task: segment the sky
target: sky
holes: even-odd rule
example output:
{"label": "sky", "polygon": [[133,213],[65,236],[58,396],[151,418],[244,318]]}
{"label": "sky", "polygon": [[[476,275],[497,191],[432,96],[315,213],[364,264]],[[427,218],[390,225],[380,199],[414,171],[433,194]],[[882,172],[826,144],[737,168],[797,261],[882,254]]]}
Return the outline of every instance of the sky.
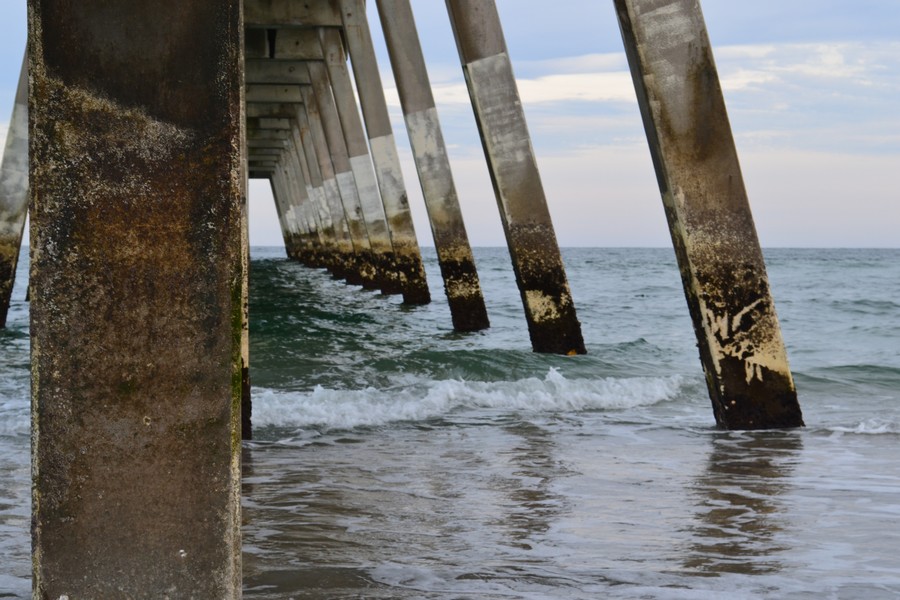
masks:
{"label": "sky", "polygon": [[[701,0],[702,7],[715,56],[758,233],[763,247],[900,247],[900,200],[895,174],[900,168],[900,0],[761,0]],[[670,238],[611,0],[561,0],[548,12],[546,0],[496,0],[557,236],[561,246],[670,246]],[[412,0],[471,245],[496,246],[505,244],[499,216],[444,3],[439,0]],[[422,246],[434,245],[373,0],[368,9],[418,237]],[[0,0],[0,140],[5,137],[26,35],[26,0]],[[251,244],[280,245],[282,240],[267,182],[252,181],[250,203]]]}

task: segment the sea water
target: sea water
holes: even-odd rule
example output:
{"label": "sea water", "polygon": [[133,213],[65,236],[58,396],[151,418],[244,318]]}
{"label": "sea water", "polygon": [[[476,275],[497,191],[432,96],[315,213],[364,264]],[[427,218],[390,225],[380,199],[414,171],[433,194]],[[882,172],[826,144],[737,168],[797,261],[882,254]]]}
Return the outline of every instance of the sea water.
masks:
{"label": "sea water", "polygon": [[[531,353],[521,304],[505,249],[475,250],[492,327],[474,335],[453,333],[433,250],[424,251],[434,302],[422,307],[404,307],[399,298],[361,290],[286,260],[281,249],[254,248],[251,269],[251,352],[255,437],[243,450],[243,565],[245,598],[385,599],[808,598],[894,598],[900,596],[900,250],[767,250],[771,283],[807,426],[801,430],[729,433],[716,430],[672,249],[566,249],[564,259],[589,354],[573,358]],[[0,333],[0,599],[30,596],[29,357],[24,265],[19,272],[9,327]]]}

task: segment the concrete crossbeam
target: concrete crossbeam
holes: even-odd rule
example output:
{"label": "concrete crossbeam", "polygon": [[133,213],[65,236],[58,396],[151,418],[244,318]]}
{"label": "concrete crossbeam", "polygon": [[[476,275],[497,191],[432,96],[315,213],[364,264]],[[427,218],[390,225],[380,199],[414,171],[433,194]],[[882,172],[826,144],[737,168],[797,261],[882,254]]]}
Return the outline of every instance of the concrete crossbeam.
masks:
{"label": "concrete crossbeam", "polygon": [[293,85],[247,84],[245,93],[246,95],[246,102],[251,103],[270,104],[301,103],[303,99],[298,85]]}
{"label": "concrete crossbeam", "polygon": [[337,7],[326,1],[307,1],[303,2],[292,0],[244,0],[244,16],[245,24],[249,27],[271,28],[276,27],[308,27],[341,26],[340,14]]}
{"label": "concrete crossbeam", "polygon": [[281,60],[322,60],[322,54],[318,39],[317,31],[313,29],[276,29],[275,33],[274,46],[274,55],[269,57]]}
{"label": "concrete crossbeam", "polygon": [[301,85],[310,83],[306,69],[303,61],[260,59],[248,59],[245,64],[245,83],[250,84],[283,84]]}
{"label": "concrete crossbeam", "polygon": [[245,113],[248,119],[257,118],[292,119],[296,114],[296,103],[290,103],[288,102],[275,104],[271,103],[260,103],[247,101]]}

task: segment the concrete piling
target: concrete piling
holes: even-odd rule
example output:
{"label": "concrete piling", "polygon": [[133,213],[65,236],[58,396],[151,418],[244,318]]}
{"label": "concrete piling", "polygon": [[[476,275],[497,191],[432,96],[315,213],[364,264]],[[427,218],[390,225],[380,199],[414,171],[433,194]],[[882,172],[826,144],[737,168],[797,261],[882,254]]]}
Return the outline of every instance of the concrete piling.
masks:
{"label": "concrete piling", "polygon": [[0,328],[5,327],[12,294],[28,206],[28,76],[26,55],[21,68],[14,105],[0,167]]}
{"label": "concrete piling", "polygon": [[296,260],[300,260],[299,241],[296,237],[293,227],[289,220],[289,210],[286,199],[288,195],[284,187],[282,166],[279,164],[269,179],[271,185],[274,201],[282,235],[288,257]]}
{"label": "concrete piling", "polygon": [[[241,597],[240,439],[250,438],[248,177],[269,179],[288,257],[368,288],[402,294],[405,304],[425,304],[430,300],[363,0],[164,0],[140,2],[29,0],[29,41],[0,170],[0,328],[5,324],[26,213],[31,208],[32,488],[33,585],[35,598]],[[698,0],[614,0],[717,424],[726,430],[795,427],[804,425]],[[582,354],[585,349],[494,0],[446,0],[535,352]],[[474,331],[489,325],[409,0],[377,1],[456,331]]]}
{"label": "concrete piling", "polygon": [[32,304],[31,308],[33,484],[33,594],[36,599],[153,597],[241,598],[240,435],[242,384],[242,171],[241,124],[243,37],[240,0],[132,2],[29,0]]}
{"label": "concrete piling", "polygon": [[[241,218],[240,236],[241,250],[241,403],[240,429],[242,440],[252,440],[252,404],[250,374],[249,323],[249,279],[250,257],[249,222],[249,149],[247,145],[247,121],[245,113],[246,104],[242,88],[238,107],[239,115],[238,119],[241,142],[240,148],[241,154],[240,208]],[[244,61],[239,64],[239,76],[245,80]]]}
{"label": "concrete piling", "polygon": [[378,0],[377,5],[421,185],[454,327],[458,331],[474,331],[489,328],[489,321],[472,252],[465,227],[422,52],[411,7],[408,0]]}
{"label": "concrete piling", "polygon": [[296,109],[296,123],[293,133],[296,147],[302,150],[311,189],[311,197],[319,216],[319,220],[322,225],[325,244],[324,266],[332,272],[341,261],[341,241],[340,232],[336,229],[341,224],[335,221],[324,182],[317,155],[317,151],[313,143],[306,108],[301,106]]}
{"label": "concrete piling", "polygon": [[308,194],[310,199],[311,211],[319,226],[321,245],[316,268],[331,268],[335,263],[337,255],[337,241],[335,237],[334,226],[325,196],[322,177],[308,133],[304,139],[301,129],[308,130],[305,110],[297,109],[297,117],[292,123],[291,132],[300,167],[304,178],[307,182],[309,187]]}
{"label": "concrete piling", "polygon": [[316,231],[311,241],[313,247],[307,259],[307,266],[315,268],[323,268],[329,263],[327,258],[329,242],[326,223],[321,213],[316,192],[312,185],[307,159],[299,135],[298,129],[295,127],[288,131],[292,137],[289,146],[291,155],[290,159],[294,169],[298,171],[298,179],[304,186],[305,199],[302,209],[307,221]]}
{"label": "concrete piling", "polygon": [[431,300],[410,210],[401,168],[367,19],[364,0],[340,0],[341,15],[346,43],[352,62],[352,68],[369,142],[376,175],[390,232],[397,267],[401,275],[404,302],[408,304],[427,304]]}
{"label": "concrete piling", "polygon": [[447,0],[447,6],[494,187],[516,277],[524,307],[533,349],[538,353],[580,354],[586,351],[552,223],[496,7],[494,0]]}
{"label": "concrete piling", "polygon": [[322,180],[322,189],[331,217],[338,248],[336,259],[331,271],[334,275],[345,279],[351,283],[361,285],[362,279],[357,270],[353,243],[332,160],[314,93],[310,87],[301,88],[305,103],[297,107],[297,114],[304,147],[313,150],[311,155],[307,149],[308,165],[316,161]]}
{"label": "concrete piling", "polygon": [[321,28],[320,33],[324,60],[345,139],[351,168],[358,190],[375,264],[379,271],[382,290],[389,294],[402,293],[400,277],[396,270],[393,247],[380,194],[350,76],[339,28]]}
{"label": "concrete piling", "polygon": [[314,95],[335,174],[338,189],[344,208],[356,257],[357,267],[362,278],[363,287],[373,289],[381,287],[380,279],[377,275],[366,222],[355,178],[351,166],[344,134],[325,66],[321,61],[310,61],[307,65]]}
{"label": "concrete piling", "polygon": [[708,36],[697,0],[660,0],[650,3],[633,0],[615,0],[615,5],[682,278],[717,423],[725,429],[755,429],[803,426],[803,421],[774,306]]}

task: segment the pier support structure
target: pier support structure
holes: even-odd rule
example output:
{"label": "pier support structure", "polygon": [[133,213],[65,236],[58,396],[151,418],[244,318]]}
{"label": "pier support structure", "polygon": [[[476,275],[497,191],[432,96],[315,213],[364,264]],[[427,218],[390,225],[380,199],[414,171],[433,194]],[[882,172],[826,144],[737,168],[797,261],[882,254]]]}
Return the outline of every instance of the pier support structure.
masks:
{"label": "pier support structure", "polygon": [[533,349],[538,353],[581,354],[586,350],[552,223],[499,18],[494,0],[447,0],[447,6],[498,204],[516,277],[524,307]]}
{"label": "pier support structure", "polygon": [[[316,161],[322,178],[322,190],[331,215],[338,246],[338,260],[331,273],[346,278],[349,283],[362,283],[356,264],[355,251],[335,171],[315,95],[310,87],[303,87],[302,91],[304,104],[298,106],[297,117],[299,119],[301,136],[309,136],[313,156],[307,155],[309,162]],[[308,143],[303,140],[304,148]]]}
{"label": "pier support structure", "polygon": [[426,67],[419,40],[411,7],[408,0],[378,0],[377,5],[420,181],[454,327],[458,331],[474,331],[489,328],[489,321],[473,256],[464,223]]}
{"label": "pier support structure", "polygon": [[689,308],[717,424],[727,429],[752,429],[802,426],[803,421],[770,291],[712,52],[701,11],[697,0],[658,0],[654,2],[614,0]]}
{"label": "pier support structure", "polygon": [[28,83],[27,60],[23,60],[15,100],[0,167],[0,328],[5,327],[13,289],[20,250],[27,213],[28,200]]}
{"label": "pier support structure", "polygon": [[373,255],[381,277],[382,290],[386,293],[403,293],[399,275],[396,269],[393,247],[382,200],[373,166],[348,67],[340,30],[336,28],[320,28],[320,37],[324,60],[346,143],[351,170],[357,187]]}
{"label": "pier support structure", "polygon": [[132,2],[29,0],[32,293],[33,585],[35,599],[154,597],[240,598],[240,430],[242,387],[242,287],[241,200],[243,189],[241,126],[243,36],[240,0],[161,0],[151,3]]}
{"label": "pier support structure", "polygon": [[380,287],[379,279],[377,275],[365,217],[357,185],[350,163],[350,159],[344,134],[326,69],[322,61],[311,61],[307,64],[312,88],[335,174],[335,178],[347,220],[356,258],[356,266],[364,287],[371,289]]}
{"label": "pier support structure", "polygon": [[310,135],[307,113],[304,107],[296,107],[295,118],[292,122],[292,135],[300,164],[301,169],[310,187],[310,197],[313,216],[318,218],[322,235],[323,254],[318,265],[332,269],[339,253],[334,221],[327,201],[322,176],[314,147]]}
{"label": "pier support structure", "polygon": [[409,207],[407,194],[375,54],[365,8],[364,0],[340,0],[341,18],[366,129],[369,140],[374,166],[391,235],[396,264],[401,276],[404,302],[408,304],[426,304],[431,301],[419,247]]}

